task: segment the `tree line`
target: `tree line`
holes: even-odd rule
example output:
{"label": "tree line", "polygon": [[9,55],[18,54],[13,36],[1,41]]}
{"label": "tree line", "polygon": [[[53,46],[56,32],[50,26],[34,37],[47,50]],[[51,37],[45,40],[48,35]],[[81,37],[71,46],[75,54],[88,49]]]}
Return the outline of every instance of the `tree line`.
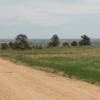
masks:
{"label": "tree line", "polygon": [[[69,43],[65,41],[66,42],[63,42],[62,46],[79,46],[77,45],[82,46],[92,45],[91,44],[91,40],[87,35],[83,35],[83,37],[82,35],[80,41],[76,42],[78,41],[74,41],[70,43]],[[56,35],[53,35],[48,44],[48,47],[54,47],[59,46],[60,42],[60,41],[59,37],[55,34]]]}
{"label": "tree line", "polygon": [[[42,45],[35,45],[35,46],[29,42],[29,40],[27,36],[23,34],[18,34],[20,35],[17,35],[14,41],[10,41],[9,43],[1,43],[1,48],[4,49],[9,49],[7,48],[16,49],[22,49],[20,50],[29,49],[35,48],[38,49],[42,49]],[[81,36],[81,39],[78,41],[73,41],[70,43],[69,43],[66,41],[65,40],[62,44],[62,46],[66,47],[64,46],[84,46],[91,45],[91,39],[86,35]],[[54,34],[49,40],[49,42],[47,44],[48,49],[50,47],[56,47],[60,45],[61,44],[60,39],[58,36],[59,35]]]}

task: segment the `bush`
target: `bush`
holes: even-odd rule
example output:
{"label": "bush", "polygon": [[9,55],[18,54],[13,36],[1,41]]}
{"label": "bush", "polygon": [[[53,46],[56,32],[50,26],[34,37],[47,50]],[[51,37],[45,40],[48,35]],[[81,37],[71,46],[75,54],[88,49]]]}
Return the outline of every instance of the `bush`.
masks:
{"label": "bush", "polygon": [[67,42],[63,42],[62,46],[69,46],[69,43]]}
{"label": "bush", "polygon": [[10,46],[6,43],[1,43],[1,49],[8,49],[9,47]]}
{"label": "bush", "polygon": [[79,44],[75,41],[74,40],[71,44],[71,46],[77,46]]}

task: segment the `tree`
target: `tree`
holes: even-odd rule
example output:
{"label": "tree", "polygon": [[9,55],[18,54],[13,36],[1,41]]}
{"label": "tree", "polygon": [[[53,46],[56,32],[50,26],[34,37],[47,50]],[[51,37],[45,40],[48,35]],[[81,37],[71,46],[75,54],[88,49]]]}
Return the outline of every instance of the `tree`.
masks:
{"label": "tree", "polygon": [[[16,38],[14,44],[12,46],[17,49],[26,49],[30,48],[30,47],[27,36],[23,34],[19,34]],[[11,44],[10,43],[10,45],[11,45]]]}
{"label": "tree", "polygon": [[77,46],[79,44],[75,41],[74,40],[71,44],[71,46]]}
{"label": "tree", "polygon": [[59,38],[56,34],[52,36],[52,39],[51,37],[49,44],[48,42],[48,47],[55,47],[59,45],[60,41],[59,42]]}
{"label": "tree", "polygon": [[23,34],[19,34],[16,38],[16,41],[19,42],[21,41],[26,42],[28,38],[27,37],[27,36]]}
{"label": "tree", "polygon": [[81,35],[81,40],[79,41],[79,45],[82,45],[80,46],[85,45],[91,45],[91,43],[90,39],[87,35],[83,35],[82,37]]}

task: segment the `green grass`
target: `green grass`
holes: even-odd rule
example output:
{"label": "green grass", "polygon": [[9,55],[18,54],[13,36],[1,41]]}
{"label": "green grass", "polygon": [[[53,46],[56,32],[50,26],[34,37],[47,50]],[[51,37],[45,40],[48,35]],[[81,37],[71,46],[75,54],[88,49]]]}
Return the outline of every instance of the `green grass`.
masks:
{"label": "green grass", "polygon": [[66,75],[71,78],[74,78],[72,77],[79,79],[95,84],[99,84],[100,82],[100,46],[89,46],[85,47],[79,47],[61,48],[46,48],[39,50],[40,49],[27,50],[23,51],[9,50],[4,51],[0,50],[0,54],[2,57],[6,57],[14,59],[21,62],[25,63],[34,68],[35,67],[47,69],[52,69],[58,72],[62,71],[61,72],[66,76]]}

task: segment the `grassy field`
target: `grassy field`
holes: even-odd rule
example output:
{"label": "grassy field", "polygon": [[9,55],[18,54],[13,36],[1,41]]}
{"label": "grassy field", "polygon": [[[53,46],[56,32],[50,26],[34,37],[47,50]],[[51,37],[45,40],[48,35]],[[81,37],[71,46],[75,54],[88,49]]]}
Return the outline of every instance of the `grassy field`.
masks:
{"label": "grassy field", "polygon": [[100,46],[88,46],[84,47],[74,47],[50,48],[39,49],[27,50],[22,51],[10,50],[0,50],[0,53],[1,57],[7,57],[11,59],[16,59],[14,60],[22,62],[34,68],[40,68],[48,71],[57,72],[61,72],[62,74],[63,75],[72,78],[80,79],[94,84],[100,84]]}

